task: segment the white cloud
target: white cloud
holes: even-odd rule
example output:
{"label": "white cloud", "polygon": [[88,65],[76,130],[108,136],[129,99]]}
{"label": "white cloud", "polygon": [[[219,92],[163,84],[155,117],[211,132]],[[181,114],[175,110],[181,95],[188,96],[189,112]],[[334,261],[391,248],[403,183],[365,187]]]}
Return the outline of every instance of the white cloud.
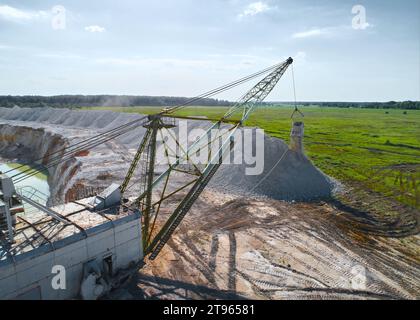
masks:
{"label": "white cloud", "polygon": [[292,38],[304,38],[315,37],[329,34],[330,32],[329,30],[324,28],[325,29],[315,28],[317,29],[312,29],[307,31],[295,33],[292,36]]}
{"label": "white cloud", "polygon": [[260,2],[255,2],[248,5],[241,14],[238,15],[238,18],[243,18],[247,16],[253,16],[267,11],[271,9],[266,3],[259,1]]}
{"label": "white cloud", "polygon": [[101,33],[107,30],[103,27],[96,25],[90,25],[92,26],[88,26],[84,28],[87,31],[93,33]]}
{"label": "white cloud", "polygon": [[26,11],[22,10],[6,5],[0,5],[0,18],[7,19],[5,20],[20,21],[29,21],[31,20],[44,18],[48,16],[48,13],[44,11]]}
{"label": "white cloud", "polygon": [[368,28],[372,28],[375,26],[371,24],[370,24],[367,22],[365,22],[362,26],[359,27],[361,28],[359,29],[364,30]]}

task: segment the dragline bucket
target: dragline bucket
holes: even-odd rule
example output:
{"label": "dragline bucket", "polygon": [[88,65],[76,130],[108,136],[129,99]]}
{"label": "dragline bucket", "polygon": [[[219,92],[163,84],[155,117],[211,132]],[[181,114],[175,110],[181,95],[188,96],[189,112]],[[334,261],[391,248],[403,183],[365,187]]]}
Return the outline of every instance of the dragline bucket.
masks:
{"label": "dragline bucket", "polygon": [[304,151],[303,145],[304,129],[304,123],[300,121],[294,121],[293,124],[290,136],[290,149],[298,153],[303,153]]}

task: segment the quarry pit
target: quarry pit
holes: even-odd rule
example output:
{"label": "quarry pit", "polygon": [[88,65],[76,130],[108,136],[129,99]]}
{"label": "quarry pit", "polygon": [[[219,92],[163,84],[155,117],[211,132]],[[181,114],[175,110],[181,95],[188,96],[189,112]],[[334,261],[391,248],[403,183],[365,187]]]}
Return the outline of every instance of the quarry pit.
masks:
{"label": "quarry pit", "polygon": [[[114,293],[113,298],[152,299],[215,299],[223,298],[286,299],[419,299],[420,285],[420,239],[417,233],[401,236],[394,234],[390,225],[388,233],[376,233],[365,227],[373,221],[367,217],[362,218],[330,201],[337,184],[315,167],[304,154],[289,152],[285,154],[289,147],[285,141],[265,136],[264,179],[244,175],[244,167],[240,165],[224,165],[194,205],[157,260],[146,262],[128,285]],[[42,158],[46,164],[50,154],[66,146],[141,117],[141,115],[102,111],[79,111],[64,109],[14,107],[16,108],[0,108],[0,157],[3,162],[30,162]],[[131,132],[88,151],[79,153],[57,166],[49,168],[50,206],[88,197],[114,183],[121,183],[145,131],[141,126]],[[204,120],[194,122],[190,128],[206,124]]]}

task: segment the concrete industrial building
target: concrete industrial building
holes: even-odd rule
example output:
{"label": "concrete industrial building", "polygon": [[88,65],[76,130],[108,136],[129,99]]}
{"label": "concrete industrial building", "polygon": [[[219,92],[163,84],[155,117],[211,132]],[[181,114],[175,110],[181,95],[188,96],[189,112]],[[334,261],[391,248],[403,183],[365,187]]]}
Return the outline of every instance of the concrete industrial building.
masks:
{"label": "concrete industrial building", "polygon": [[[107,209],[95,211],[92,205],[94,198],[89,198],[50,209],[56,214],[57,218],[39,210],[35,210],[17,215],[13,241],[8,241],[4,236],[0,236],[0,299],[69,299],[74,298],[95,299],[103,295],[126,278],[130,268],[137,268],[142,261],[143,253],[141,242],[141,228],[140,213],[120,205],[116,205]],[[54,286],[55,280],[59,270],[65,270],[65,285]]]}

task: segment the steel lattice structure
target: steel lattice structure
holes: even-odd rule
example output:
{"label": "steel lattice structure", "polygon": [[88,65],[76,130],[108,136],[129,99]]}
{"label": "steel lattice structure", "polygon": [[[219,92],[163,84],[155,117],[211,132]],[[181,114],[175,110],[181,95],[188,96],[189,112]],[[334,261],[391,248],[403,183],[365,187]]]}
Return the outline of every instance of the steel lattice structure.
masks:
{"label": "steel lattice structure", "polygon": [[[147,130],[141,142],[121,187],[121,194],[125,193],[129,187],[130,181],[134,180],[135,172],[139,170],[140,180],[137,184],[140,190],[140,195],[128,205],[139,209],[142,213],[143,248],[145,256],[149,254],[149,259],[154,260],[159,253],[221,165],[224,156],[228,150],[233,148],[233,136],[235,132],[248,118],[251,113],[269,94],[294,60],[289,58],[278,66],[251,89],[220,119],[210,126],[206,132],[187,148],[183,149],[180,142],[174,137],[177,149],[182,155],[174,152],[168,143],[163,139],[161,144],[164,148],[167,161],[167,169],[157,176],[156,167],[157,137],[170,133],[169,129],[175,126],[175,118],[184,118],[193,120],[202,119],[195,117],[177,117],[173,114],[178,107],[165,109],[158,114],[149,116],[144,126]],[[192,155],[201,151],[205,146],[209,150],[207,163],[194,163]],[[166,208],[170,211],[161,215],[162,204],[166,201],[171,202]],[[209,141],[210,132],[217,132],[216,136]],[[183,175],[183,182],[179,184],[179,174]],[[226,128],[227,123],[230,127]]]}

